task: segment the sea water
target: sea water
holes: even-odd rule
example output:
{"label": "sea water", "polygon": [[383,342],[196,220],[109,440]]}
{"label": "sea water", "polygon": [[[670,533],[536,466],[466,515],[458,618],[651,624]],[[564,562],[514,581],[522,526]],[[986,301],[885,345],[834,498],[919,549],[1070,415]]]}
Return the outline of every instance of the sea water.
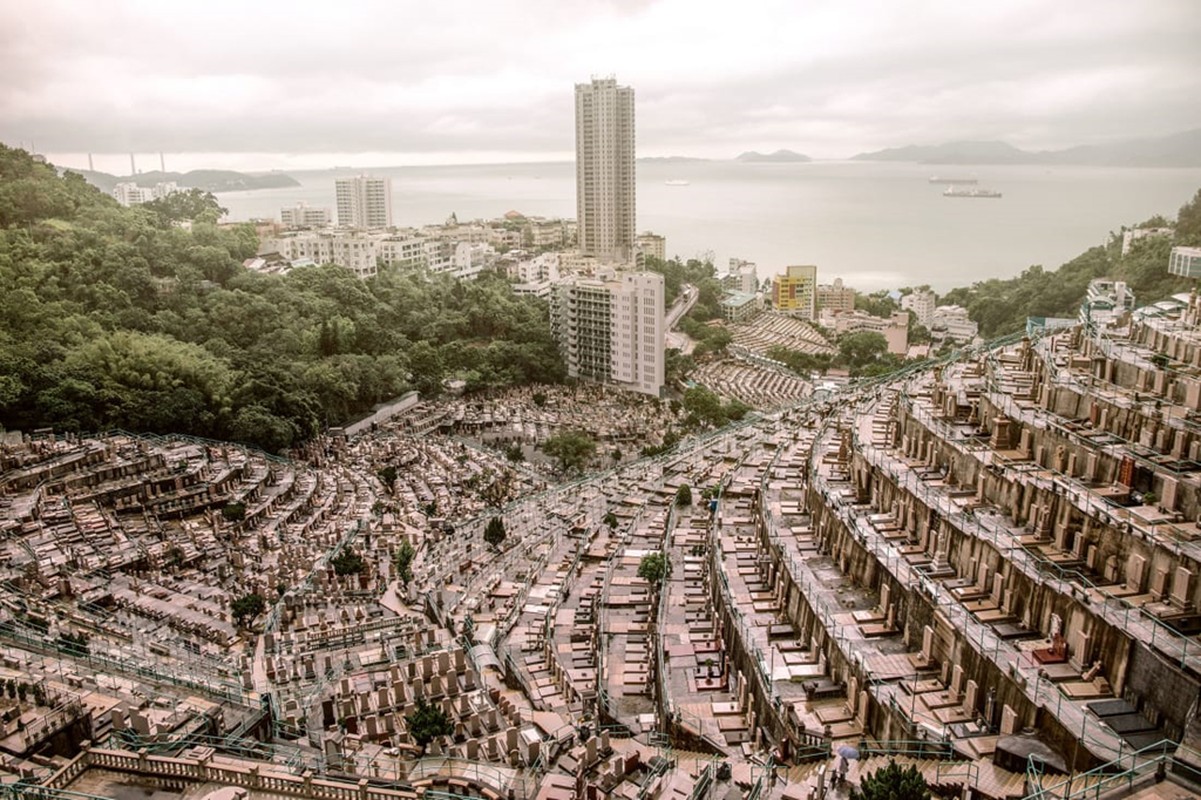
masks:
{"label": "sea water", "polygon": [[[1111,233],[1159,214],[1170,217],[1201,188],[1201,169],[1164,169],[988,165],[956,167],[884,162],[832,162],[748,164],[730,161],[655,161],[638,163],[637,228],[665,236],[669,256],[713,258],[720,272],[732,256],[757,263],[760,278],[769,278],[791,264],[816,264],[822,284],[837,278],[863,291],[929,284],[938,292],[993,277],[1012,277],[1033,264],[1052,270],[1090,247],[1105,243]],[[444,222],[453,212],[460,221],[495,218],[513,210],[529,216],[573,217],[575,213],[575,171],[571,162],[293,171],[300,187],[227,193],[217,196],[235,221],[258,217],[278,219],[280,208],[302,201],[334,209],[334,179],[363,172],[392,178],[394,221],[400,227]],[[928,182],[932,175],[976,178],[979,187],[1001,191],[1001,199],[943,197],[945,186]]]}

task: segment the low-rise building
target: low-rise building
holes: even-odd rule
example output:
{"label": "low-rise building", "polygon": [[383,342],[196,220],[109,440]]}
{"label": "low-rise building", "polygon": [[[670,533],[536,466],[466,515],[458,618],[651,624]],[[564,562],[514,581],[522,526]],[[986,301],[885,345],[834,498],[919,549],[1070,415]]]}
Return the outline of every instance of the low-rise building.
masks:
{"label": "low-rise building", "polygon": [[931,290],[917,290],[903,296],[900,302],[902,310],[912,311],[920,324],[928,328],[931,326],[937,302],[937,295]]}
{"label": "low-rise building", "polygon": [[534,218],[527,220],[526,224],[522,231],[523,246],[530,249],[542,249],[563,247],[568,243],[567,226],[564,220],[558,219],[547,220],[547,219]]}
{"label": "low-rise building", "polygon": [[868,331],[879,333],[884,336],[888,346],[888,353],[905,357],[908,349],[908,330],[909,314],[904,311],[893,312],[888,318],[877,317],[860,310],[841,312],[822,310],[819,319],[821,325],[839,335]]}
{"label": "low-rise building", "polygon": [[158,182],[152,187],[143,187],[134,182],[121,182],[115,186],[112,193],[114,198],[123,206],[127,207],[142,204],[165,197],[180,190],[176,182]]}
{"label": "low-rise building", "polygon": [[854,311],[855,307],[855,289],[843,285],[842,278],[836,278],[832,284],[821,285],[817,286],[817,303],[820,310],[828,310],[835,313],[840,313]]}
{"label": "low-rise building", "polygon": [[1116,281],[1104,278],[1090,280],[1087,288],[1086,295],[1079,312],[1079,322],[1087,326],[1107,327],[1115,323],[1134,308],[1135,296],[1124,281]]}
{"label": "low-rise building", "polygon": [[299,202],[295,206],[282,208],[280,212],[280,223],[287,228],[319,228],[326,227],[332,224],[332,216],[329,207],[311,207],[305,202]]}
{"label": "low-rise building", "polygon": [[741,322],[752,318],[762,310],[762,298],[761,294],[736,291],[730,291],[721,302],[723,317],[729,322]]}
{"label": "low-rise building", "polygon": [[723,288],[732,291],[747,293],[758,292],[759,286],[757,275],[757,267],[755,263],[736,258],[731,258],[726,273],[719,278]]}
{"label": "low-rise building", "polygon": [[957,305],[936,306],[931,318],[930,330],[933,340],[939,342],[950,340],[954,342],[967,343],[972,341],[978,336],[978,324],[970,319],[967,309]]}
{"label": "low-rise building", "polygon": [[1192,278],[1201,277],[1201,247],[1187,247],[1180,246],[1172,248],[1169,259],[1168,272],[1173,275]]}
{"label": "low-rise building", "polygon": [[1151,237],[1170,236],[1174,233],[1174,229],[1166,227],[1158,227],[1154,228],[1139,228],[1127,229],[1123,231],[1122,248],[1121,252],[1123,256],[1127,255],[1133,247],[1133,243],[1141,239]]}
{"label": "low-rise building", "polygon": [[647,231],[640,234],[635,237],[635,252],[640,255],[653,257],[661,261],[666,259],[666,240],[664,236]]}

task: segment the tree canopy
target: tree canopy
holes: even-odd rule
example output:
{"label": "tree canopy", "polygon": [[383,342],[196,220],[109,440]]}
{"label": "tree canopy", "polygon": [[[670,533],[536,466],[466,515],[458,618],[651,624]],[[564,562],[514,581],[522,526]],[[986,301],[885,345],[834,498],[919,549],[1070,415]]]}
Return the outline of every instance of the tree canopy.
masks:
{"label": "tree canopy", "polygon": [[507,535],[503,520],[499,517],[492,517],[489,521],[484,532],[483,537],[484,541],[490,545],[497,547],[504,541]]}
{"label": "tree canopy", "polygon": [[930,800],[931,792],[921,773],[912,765],[902,768],[894,761],[890,760],[889,764],[864,777],[859,787],[851,789],[850,800]]}
{"label": "tree canopy", "polygon": [[669,563],[664,552],[646,554],[642,557],[639,564],[637,575],[657,587],[666,577],[669,567]]}
{"label": "tree canopy", "polygon": [[401,541],[394,555],[394,560],[396,567],[398,576],[403,584],[406,586],[412,581],[413,574],[411,565],[416,555],[416,551],[410,540],[406,538]]}
{"label": "tree canopy", "polygon": [[424,697],[418,697],[413,713],[406,715],[405,720],[409,735],[420,748],[423,754],[428,745],[435,737],[451,735],[454,731],[454,726],[450,719],[440,707],[430,703]]}
{"label": "tree canopy", "polygon": [[564,430],[548,438],[542,445],[543,452],[557,461],[561,470],[567,472],[577,472],[583,469],[596,452],[596,443],[586,432],[575,430]]}
{"label": "tree canopy", "polygon": [[51,426],[61,431],[85,432],[121,428],[140,432],[179,433],[239,441],[278,452],[299,444],[326,426],[341,424],[410,389],[437,395],[446,378],[461,378],[469,391],[562,381],[564,371],[543,301],[514,295],[505,276],[489,271],[470,283],[416,269],[385,268],[365,282],[339,266],[302,267],[280,276],[246,270],[241,263],[255,254],[259,242],[251,225],[215,225],[220,208],[207,192],[181,192],[142,206],[123,208],[72,172],[62,176],[20,150],[0,146],[0,345],[0,425],[17,430]]}
{"label": "tree canopy", "polygon": [[[1039,265],[1031,266],[1014,279],[987,279],[952,290],[940,299],[940,304],[957,304],[965,307],[986,339],[1024,329],[1027,316],[1075,317],[1085,296],[1089,280],[1102,277],[1126,281],[1139,303],[1153,303],[1175,293],[1190,291],[1194,280],[1171,275],[1167,271],[1170,248],[1175,245],[1201,245],[1201,195],[1200,191],[1179,210],[1173,237],[1151,237],[1135,240],[1127,254],[1121,254],[1121,236],[1115,233],[1106,244],[1093,247],[1053,271]],[[1134,227],[1161,227],[1172,223],[1159,216]]]}

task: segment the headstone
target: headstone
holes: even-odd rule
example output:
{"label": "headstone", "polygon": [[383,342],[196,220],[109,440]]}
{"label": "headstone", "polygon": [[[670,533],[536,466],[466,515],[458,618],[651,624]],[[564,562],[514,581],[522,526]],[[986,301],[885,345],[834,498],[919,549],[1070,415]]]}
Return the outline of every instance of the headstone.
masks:
{"label": "headstone", "polygon": [[965,696],[963,707],[968,711],[973,713],[977,710],[978,694],[978,683],[974,680],[967,680]]}
{"label": "headstone", "polygon": [[1017,730],[1018,719],[1015,710],[1009,705],[1003,705],[1002,710],[1000,726],[1000,734],[1003,736],[1014,734]]}
{"label": "headstone", "polygon": [[961,693],[963,685],[964,671],[961,665],[955,664],[952,670],[952,677],[950,689],[950,694],[957,698]]}

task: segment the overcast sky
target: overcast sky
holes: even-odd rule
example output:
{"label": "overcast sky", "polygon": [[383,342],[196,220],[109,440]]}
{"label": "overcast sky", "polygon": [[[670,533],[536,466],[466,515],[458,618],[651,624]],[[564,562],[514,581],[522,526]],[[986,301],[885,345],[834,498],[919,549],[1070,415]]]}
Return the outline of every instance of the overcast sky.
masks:
{"label": "overcast sky", "polygon": [[639,154],[730,158],[744,150],[790,148],[820,158],[838,158],[878,147],[959,139],[1000,139],[1035,150],[1201,128],[1201,3],[1196,0],[738,0],[518,0],[282,2],[0,0],[0,141],[35,147],[58,162],[85,167],[87,151],[96,154],[98,170],[127,171],[129,153],[168,153],[168,166],[311,167],[557,159],[573,157],[573,83],[609,73],[636,89]]}

